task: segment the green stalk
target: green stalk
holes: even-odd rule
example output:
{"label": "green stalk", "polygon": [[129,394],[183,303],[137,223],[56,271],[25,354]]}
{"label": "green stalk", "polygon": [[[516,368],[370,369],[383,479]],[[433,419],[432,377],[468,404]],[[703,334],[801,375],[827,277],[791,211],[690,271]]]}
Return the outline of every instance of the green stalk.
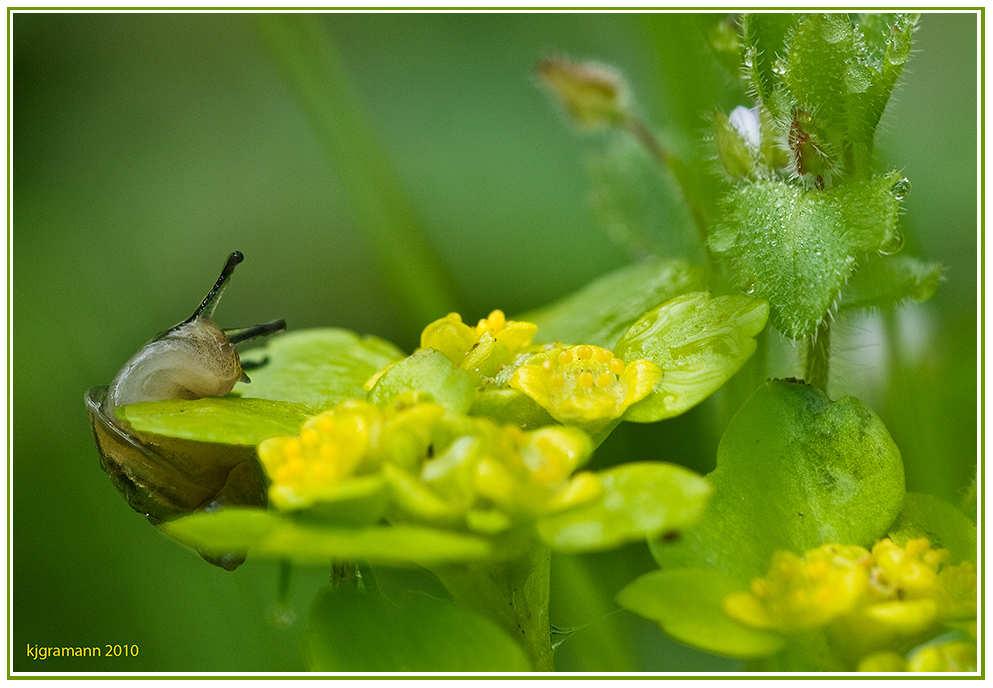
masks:
{"label": "green stalk", "polygon": [[268,13],[253,15],[257,29],[307,114],[352,206],[357,221],[368,237],[383,278],[407,325],[417,332],[423,324],[458,309],[454,285],[428,240],[412,203],[370,128],[355,96],[323,16],[306,13]]}
{"label": "green stalk", "polygon": [[549,616],[550,582],[550,550],[541,546],[536,546],[515,558],[496,562],[452,565],[432,570],[448,590],[456,604],[489,618],[511,635],[522,647],[530,659],[534,670],[540,672],[554,672],[553,652]]}
{"label": "green stalk", "polygon": [[813,335],[807,337],[806,342],[807,349],[804,380],[809,384],[826,392],[827,388],[829,369],[830,345],[830,319],[824,318]]}
{"label": "green stalk", "polygon": [[604,594],[590,572],[590,563],[576,556],[556,555],[553,579],[556,598],[564,601],[562,612],[556,611],[556,618],[574,627],[565,642],[572,646],[573,655],[577,657],[582,671],[599,672],[625,672],[635,670],[631,645],[625,638],[619,617],[613,614],[618,609]]}

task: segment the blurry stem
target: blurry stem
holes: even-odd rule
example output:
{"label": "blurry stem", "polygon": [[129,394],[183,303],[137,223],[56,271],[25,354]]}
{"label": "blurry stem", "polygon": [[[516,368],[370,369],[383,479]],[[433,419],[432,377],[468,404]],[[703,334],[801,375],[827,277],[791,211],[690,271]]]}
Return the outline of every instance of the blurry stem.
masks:
{"label": "blurry stem", "polygon": [[693,219],[698,235],[704,246],[706,246],[707,230],[707,222],[702,212],[683,183],[673,161],[653,131],[639,118],[632,114],[628,114],[623,123],[624,128],[643,146],[660,167],[667,167],[672,174],[681,192]]}
{"label": "blurry stem", "polygon": [[278,605],[283,609],[289,609],[293,566],[291,561],[282,559],[279,563],[278,588]]}
{"label": "blurry stem", "polygon": [[550,582],[550,551],[542,546],[536,546],[515,558],[482,564],[457,564],[431,569],[448,590],[456,604],[489,618],[506,631],[525,650],[535,671],[544,672],[554,671],[549,614]]}
{"label": "blurry stem", "polygon": [[625,127],[641,144],[659,165],[664,165],[668,164],[666,152],[651,129],[647,126],[637,117],[633,115],[628,115],[624,122]]}
{"label": "blurry stem", "polygon": [[807,350],[804,379],[808,384],[826,392],[827,388],[829,369],[830,337],[830,319],[826,317],[819,325],[814,334],[806,338],[806,346]]}
{"label": "blurry stem", "polygon": [[338,53],[321,15],[305,13],[267,13],[252,15],[258,30],[309,118],[351,205],[357,221],[368,237],[384,281],[412,332],[419,331],[420,325],[459,308],[454,286],[441,261],[427,241],[423,227],[408,196],[371,130],[354,94]]}
{"label": "blurry stem", "polygon": [[[617,617],[611,615],[618,609],[607,601],[590,574],[589,564],[577,556],[556,555],[553,579],[556,598],[567,602],[563,613],[582,616],[568,616],[564,622],[578,627],[567,639],[580,663],[581,670],[618,672],[631,671],[633,667],[630,644],[626,642]],[[561,616],[556,612],[557,619]]]}

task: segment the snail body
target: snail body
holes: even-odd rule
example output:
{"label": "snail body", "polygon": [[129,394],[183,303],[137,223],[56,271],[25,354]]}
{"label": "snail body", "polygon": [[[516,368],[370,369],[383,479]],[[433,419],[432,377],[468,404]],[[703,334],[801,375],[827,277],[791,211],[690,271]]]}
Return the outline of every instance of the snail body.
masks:
{"label": "snail body", "polygon": [[[115,414],[117,407],[139,402],[227,395],[238,381],[248,382],[235,345],[256,337],[285,330],[285,321],[279,320],[247,328],[223,330],[213,322],[213,313],[235,267],[244,259],[240,252],[231,253],[216,283],[191,317],[150,340],[122,367],[109,386],[94,387],[86,393],[85,402],[103,468],[129,505],[156,525],[196,511],[211,511],[226,506],[266,506],[266,478],[252,448],[191,441],[139,432]],[[200,552],[206,560],[231,571],[244,561],[244,554]]]}

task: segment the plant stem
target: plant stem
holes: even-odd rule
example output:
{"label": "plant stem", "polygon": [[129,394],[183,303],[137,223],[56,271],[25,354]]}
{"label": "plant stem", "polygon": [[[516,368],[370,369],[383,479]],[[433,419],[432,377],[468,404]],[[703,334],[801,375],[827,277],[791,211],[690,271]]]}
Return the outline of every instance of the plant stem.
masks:
{"label": "plant stem", "polygon": [[814,334],[806,338],[806,345],[807,349],[804,380],[809,384],[826,392],[827,388],[829,369],[830,343],[830,318],[825,318],[819,325]]}
{"label": "plant stem", "polygon": [[553,654],[549,616],[550,582],[550,550],[537,545],[515,558],[486,564],[465,564],[442,567],[432,570],[449,591],[455,603],[484,616],[495,622],[519,642],[530,659],[535,671],[546,672],[554,671]]}
{"label": "plant stem", "polygon": [[312,122],[316,133],[350,201],[357,221],[368,238],[386,283],[397,304],[401,319],[408,319],[413,332],[419,332],[421,325],[459,308],[455,285],[429,241],[424,227],[402,183],[386,156],[358,102],[331,35],[320,15],[270,13],[253,16],[257,29]]}

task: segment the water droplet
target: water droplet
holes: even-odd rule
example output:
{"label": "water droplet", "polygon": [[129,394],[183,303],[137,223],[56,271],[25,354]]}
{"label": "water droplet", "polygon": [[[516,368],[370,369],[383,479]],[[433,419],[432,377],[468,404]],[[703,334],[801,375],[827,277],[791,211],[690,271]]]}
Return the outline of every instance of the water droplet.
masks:
{"label": "water droplet", "polygon": [[902,232],[896,231],[893,236],[878,249],[878,253],[885,256],[892,255],[900,251],[904,243],[904,238]]}
{"label": "water droplet", "polygon": [[891,191],[898,201],[902,200],[910,194],[912,188],[910,182],[906,177],[902,177],[891,187]]}
{"label": "water droplet", "polygon": [[787,71],[785,63],[781,59],[776,59],[773,66],[773,71],[779,76],[784,76]]}

